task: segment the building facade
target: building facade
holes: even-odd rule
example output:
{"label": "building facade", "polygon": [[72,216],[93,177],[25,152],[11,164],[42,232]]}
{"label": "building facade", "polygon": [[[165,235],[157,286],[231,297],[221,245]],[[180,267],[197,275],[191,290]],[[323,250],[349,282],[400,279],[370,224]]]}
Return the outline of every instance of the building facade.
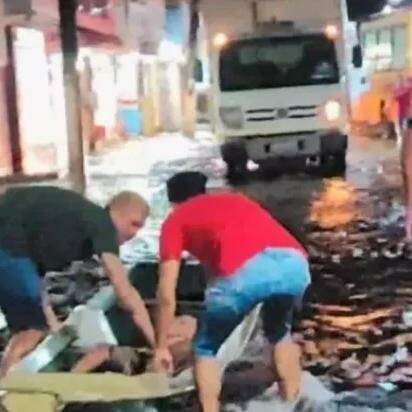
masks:
{"label": "building facade", "polygon": [[407,90],[412,88],[412,8],[403,8],[386,15],[378,15],[361,24],[360,33],[362,41],[364,60],[365,90],[359,98],[354,113],[354,121],[372,124],[378,124],[385,121],[398,122],[402,109],[400,95],[406,95]]}
{"label": "building facade", "polygon": [[[77,16],[78,41],[80,46],[78,68],[80,82],[83,135],[86,146],[99,144],[106,139],[117,138],[133,138],[140,135],[152,136],[161,131],[178,131],[187,126],[184,121],[192,110],[192,98],[187,98],[185,76],[190,20],[190,7],[187,1],[150,0],[143,2],[131,2],[127,0],[80,0]],[[14,3],[13,15],[5,14],[4,7],[0,39],[1,69],[0,98],[5,100],[1,105],[0,118],[2,124],[0,135],[0,177],[20,173],[24,175],[66,174],[68,161],[62,69],[62,55],[59,32],[58,0],[22,0],[18,7]]]}

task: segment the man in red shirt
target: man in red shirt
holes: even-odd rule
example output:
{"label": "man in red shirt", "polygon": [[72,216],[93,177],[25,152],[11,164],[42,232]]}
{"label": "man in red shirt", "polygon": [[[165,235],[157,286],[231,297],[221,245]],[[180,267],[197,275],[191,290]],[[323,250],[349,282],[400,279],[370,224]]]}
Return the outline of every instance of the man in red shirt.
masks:
{"label": "man in red shirt", "polygon": [[[204,186],[199,185],[198,195],[188,183],[193,179],[193,171],[175,176],[172,180],[172,185],[182,188],[174,200],[178,203],[162,226],[160,245],[160,258],[159,309],[157,329],[157,347],[155,353],[155,364],[159,370],[171,370],[173,361],[167,346],[167,335],[169,327],[173,320],[176,307],[176,289],[182,253],[187,251],[198,259],[212,275],[206,292],[205,309],[194,344],[195,362],[195,376],[199,392],[199,398],[204,412],[218,412],[222,370],[216,360],[216,355],[220,347],[235,328],[257,304],[263,303],[263,315],[265,335],[273,347],[273,359],[283,397],[288,400],[294,400],[299,393],[301,372],[299,348],[290,339],[291,322],[294,307],[301,300],[310,280],[306,251],[292,235],[255,202],[240,194],[229,192],[205,194]],[[186,189],[189,193],[183,196]]]}

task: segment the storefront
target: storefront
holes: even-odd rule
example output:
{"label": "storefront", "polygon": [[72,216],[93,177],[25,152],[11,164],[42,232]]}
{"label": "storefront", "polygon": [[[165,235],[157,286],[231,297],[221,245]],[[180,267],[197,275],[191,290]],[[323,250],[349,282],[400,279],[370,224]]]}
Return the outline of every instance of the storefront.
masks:
{"label": "storefront", "polygon": [[[132,2],[127,16],[121,2],[106,2],[107,6],[97,13],[95,7],[80,7],[77,21],[78,25],[79,51],[78,69],[81,98],[81,113],[85,153],[109,141],[135,138],[139,136],[153,136],[162,131],[178,131],[182,129],[187,105],[185,98],[185,69],[189,22],[189,7],[184,1],[177,7],[166,10],[164,0],[152,0],[144,4]],[[60,45],[57,10],[52,9],[50,0],[40,0],[35,6],[41,5],[34,18],[16,25],[12,30],[13,68],[16,80],[17,119],[16,138],[21,149],[22,173],[26,175],[41,175],[53,173],[63,176],[67,173],[68,162],[67,132],[62,68],[63,60]],[[3,154],[0,158],[0,176],[11,174],[11,154],[10,141],[4,126],[0,135],[0,146]],[[118,25],[120,16],[127,19],[127,26]],[[137,21],[144,21],[144,25],[137,28]],[[6,119],[4,124],[10,123],[10,119]]]}
{"label": "storefront", "polygon": [[387,121],[398,123],[400,113],[399,98],[410,87],[412,76],[411,44],[412,24],[412,11],[408,9],[402,9],[387,15],[382,15],[362,24],[361,29],[364,57],[364,61],[368,90],[359,97],[354,114],[355,121],[377,124]]}
{"label": "storefront", "polygon": [[34,29],[19,27],[15,27],[12,32],[14,66],[17,100],[19,135],[22,158],[22,170],[25,175],[47,174],[57,171],[57,148],[60,142],[60,135],[56,132],[58,128],[53,107],[53,92],[49,60],[47,55],[44,34],[40,31]]}

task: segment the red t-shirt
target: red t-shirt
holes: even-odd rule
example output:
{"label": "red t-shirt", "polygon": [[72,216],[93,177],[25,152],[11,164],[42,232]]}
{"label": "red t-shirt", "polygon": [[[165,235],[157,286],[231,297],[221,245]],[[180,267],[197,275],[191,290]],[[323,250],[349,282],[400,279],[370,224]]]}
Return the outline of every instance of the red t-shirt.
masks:
{"label": "red t-shirt", "polygon": [[183,251],[187,251],[194,256],[203,264],[210,268],[216,276],[228,276],[237,270],[248,260],[258,253],[269,247],[292,248],[300,251],[307,257],[305,249],[291,234],[255,202],[240,194],[226,193],[200,195],[189,200],[176,207],[168,217],[162,226],[160,244],[160,256],[162,261],[173,260],[180,260]]}

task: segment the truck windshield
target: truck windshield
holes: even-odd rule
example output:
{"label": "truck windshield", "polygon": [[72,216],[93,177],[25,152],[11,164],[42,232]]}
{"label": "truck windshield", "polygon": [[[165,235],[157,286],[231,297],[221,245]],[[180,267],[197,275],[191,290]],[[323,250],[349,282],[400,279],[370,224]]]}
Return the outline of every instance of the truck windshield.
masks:
{"label": "truck windshield", "polygon": [[220,86],[222,91],[234,91],[273,88],[339,83],[339,73],[334,42],[322,35],[311,35],[309,36],[287,37],[275,37],[244,40],[233,42],[222,50],[220,56]]}

